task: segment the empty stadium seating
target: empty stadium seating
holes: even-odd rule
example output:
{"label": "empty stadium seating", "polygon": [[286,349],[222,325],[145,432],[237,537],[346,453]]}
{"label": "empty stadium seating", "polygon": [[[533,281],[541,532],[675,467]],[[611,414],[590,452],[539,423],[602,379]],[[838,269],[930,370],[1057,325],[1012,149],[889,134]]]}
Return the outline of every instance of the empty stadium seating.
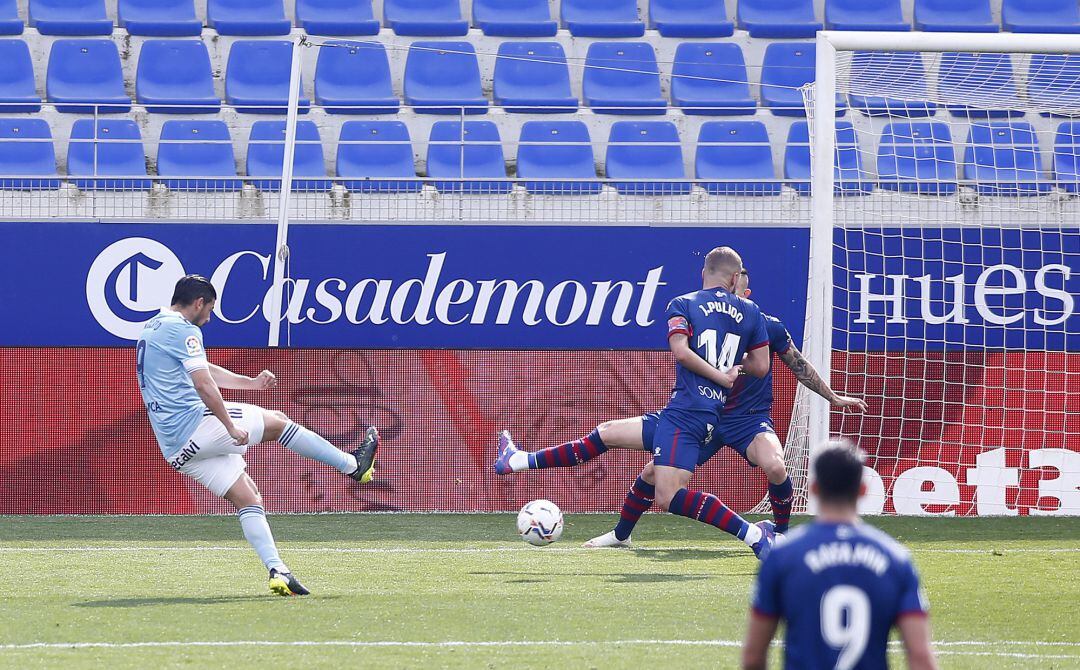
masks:
{"label": "empty stadium seating", "polygon": [[589,47],[586,59],[586,70],[583,76],[583,95],[585,103],[595,112],[613,114],[659,114],[665,110],[667,101],[662,97],[658,64],[652,47],[647,42],[594,42]]}
{"label": "empty stadium seating", "polygon": [[825,0],[825,28],[829,30],[894,31],[908,31],[912,27],[904,19],[900,0]]}
{"label": "empty stadium seating", "polygon": [[1076,110],[1080,105],[1080,55],[1034,54],[1030,58],[1027,75],[1027,94],[1031,103],[1044,109],[1061,111],[1065,115],[1074,115]]}
{"label": "empty stadium seating", "polygon": [[695,161],[695,178],[704,180],[716,179],[725,181],[706,182],[703,187],[712,195],[774,195],[780,193],[781,185],[775,178],[770,140],[765,125],[759,121],[711,121],[702,125],[698,137]]}
{"label": "empty stadium seating", "polygon": [[751,37],[770,38],[800,38],[813,37],[817,31],[822,29],[822,24],[816,20],[812,0],[739,0],[737,14],[739,27],[748,31]]}
{"label": "empty stadium seating", "polygon": [[28,0],[28,24],[44,35],[80,36],[111,35],[113,30],[112,20],[106,16],[105,0]]}
{"label": "empty stadium seating", "polygon": [[378,35],[381,26],[379,21],[374,17],[371,0],[296,0],[295,5],[296,23],[310,35],[325,36],[359,36]]}
{"label": "empty stadium seating", "polygon": [[16,0],[0,0],[0,35],[19,35],[23,33],[24,29],[24,25],[22,20],[18,14]]}
{"label": "empty stadium seating", "polygon": [[214,90],[210,59],[206,48],[201,40],[147,40],[143,45],[139,58],[136,80],[136,101],[147,106],[148,111],[156,113],[188,114],[217,112],[221,107]]}
{"label": "empty stadium seating", "polygon": [[997,32],[1000,26],[992,19],[990,0],[914,0],[914,25],[916,30],[939,32]]}
{"label": "empty stadium seating", "polygon": [[127,119],[79,119],[73,124],[68,145],[67,160],[68,174],[75,178],[74,183],[80,190],[120,190],[129,191],[150,189],[152,183],[150,179],[139,177],[147,175],[144,149],[140,130],[134,121]]}
{"label": "empty stadium seating", "polygon": [[548,37],[557,35],[558,24],[551,16],[548,0],[516,0],[510,3],[503,0],[473,0],[472,5],[474,25],[490,36],[519,37]]}
{"label": "empty stadium seating", "polygon": [[1006,105],[1017,100],[1017,90],[1011,56],[1005,53],[943,53],[939,64],[938,87],[939,95],[946,103],[947,109],[955,116],[970,118],[996,118],[1012,116],[1020,113],[1006,109]]}
{"label": "empty stadium seating", "polygon": [[684,42],[677,47],[672,72],[671,95],[673,104],[687,114],[729,115],[754,113],[756,101],[751,97],[746,66],[741,48],[737,44],[725,43],[704,43]]}
{"label": "empty stadium seating", "polygon": [[[814,80],[815,47],[813,43],[805,42],[775,42],[766,47],[761,75],[761,103],[774,114],[781,116],[805,116],[805,107],[800,87]],[[837,116],[842,115],[844,107],[844,100],[838,94],[837,99]]]}
{"label": "empty stadium seating", "polygon": [[1068,121],[1060,124],[1055,135],[1053,153],[1053,175],[1058,186],[1070,193],[1080,192],[1080,122]]}
{"label": "empty stadium seating", "polygon": [[[522,126],[517,157],[517,175],[524,180],[525,187],[530,193],[564,195],[594,194],[600,192],[601,184],[595,180],[596,175],[594,155],[587,126],[581,121],[529,121]],[[556,179],[560,181],[530,181]]]}
{"label": "empty stadium seating", "polygon": [[350,191],[366,193],[398,193],[419,191],[423,185],[420,180],[408,178],[416,176],[411,140],[408,128],[401,121],[347,121],[341,128],[336,158],[336,176],[345,178],[344,187]]}
{"label": "empty stadium seating", "polygon": [[[281,175],[284,164],[285,121],[256,121],[250,129],[246,161],[247,175],[258,178],[253,181],[255,187],[263,191],[278,191],[281,187]],[[310,121],[303,120],[297,122],[293,167],[292,190],[308,192],[325,191],[331,188],[326,171],[320,134],[316,125]]]}
{"label": "empty stadium seating", "polygon": [[917,117],[933,115],[938,106],[930,101],[925,68],[921,54],[913,52],[856,52],[852,57],[850,68],[851,87],[853,91],[865,90],[876,91],[888,90],[894,95],[889,97],[865,95],[854,93],[849,94],[849,103],[851,107],[868,116],[896,116]]}
{"label": "empty stadium seating", "polygon": [[0,39],[0,113],[28,113],[41,111],[41,98],[36,94],[34,71],[29,48],[24,41],[17,39]]}
{"label": "empty stadium seating", "polygon": [[248,36],[264,36],[287,35],[291,30],[291,23],[286,17],[282,0],[207,0],[207,25],[213,28],[221,35]]}
{"label": "empty stadium seating", "polygon": [[202,31],[202,21],[196,18],[194,0],[117,0],[117,24],[131,35],[163,37],[190,36],[200,36]]}
{"label": "empty stadium seating", "polygon": [[725,37],[733,35],[734,23],[728,20],[724,0],[649,0],[649,28],[657,30],[663,37],[690,38]]}
{"label": "empty stadium seating", "polygon": [[379,42],[328,42],[319,52],[315,71],[314,88],[315,103],[324,107],[327,113],[338,114],[369,114],[396,113],[401,103],[394,94],[386,48]]}
{"label": "empty stadium seating", "polygon": [[493,178],[506,179],[506,169],[503,148],[498,128],[491,121],[465,121],[463,127],[460,121],[439,121],[432,126],[428,144],[427,161],[427,176],[447,181],[434,181],[435,188],[442,192],[473,194],[495,194],[508,193],[513,185],[508,181],[485,181]]}
{"label": "empty stadium seating", "polygon": [[42,119],[9,119],[0,119],[0,175],[12,175],[0,177],[0,189],[9,190],[57,189],[61,181],[57,177],[56,159],[51,130],[47,122]]}
{"label": "empty stadium seating", "polygon": [[[846,121],[837,121],[836,126],[836,152],[834,170],[835,185],[834,189],[837,194],[850,195],[859,195],[869,193],[873,190],[874,184],[865,171],[862,155],[858,146],[853,125]],[[810,195],[811,162],[807,121],[799,121],[790,126],[784,157],[784,178],[792,181],[791,186],[801,195]]]}
{"label": "empty stadium seating", "polygon": [[465,114],[483,114],[487,112],[488,101],[483,94],[475,48],[470,42],[449,42],[417,41],[410,46],[404,74],[404,92],[406,103],[415,107],[417,112],[436,114],[460,114],[463,109]]}
{"label": "empty stadium seating", "polygon": [[607,178],[632,181],[615,181],[614,186],[621,193],[629,195],[683,195],[691,192],[691,182],[675,181],[686,177],[683,160],[682,148],[675,125],[667,121],[620,121],[611,125],[605,162]]}
{"label": "empty stadium seating", "polygon": [[211,120],[169,120],[164,123],[161,129],[157,157],[157,172],[168,189],[183,191],[206,191],[219,192],[240,190],[242,182],[235,178],[237,174],[233,146],[228,128],[223,121]]}
{"label": "empty stadium seating", "polygon": [[508,113],[547,113],[570,112],[577,110],[578,101],[571,91],[570,76],[563,46],[557,42],[505,42],[500,45],[494,71],[493,96],[495,104],[505,107]]}
{"label": "empty stadium seating", "polygon": [[1049,192],[1051,185],[1041,174],[1038,141],[1033,128],[1029,123],[1008,121],[989,121],[972,123],[964,153],[964,178],[975,182],[977,192],[981,195],[1029,196]]}
{"label": "empty stadium seating", "polygon": [[468,33],[469,23],[462,18],[460,6],[458,0],[384,0],[384,24],[399,35],[416,36],[462,36]]}
{"label": "empty stadium seating", "polygon": [[897,122],[888,124],[883,129],[877,156],[877,168],[881,187],[888,190],[917,193],[927,195],[947,195],[957,192],[957,171],[954,150],[948,126],[940,122]]}
{"label": "empty stadium seating", "polygon": [[105,39],[62,39],[54,42],[50,52],[46,80],[46,92],[48,101],[57,103],[56,109],[61,112],[88,114],[95,113],[118,113],[130,111],[131,101],[125,93],[121,64],[117,48],[112,41]]}
{"label": "empty stadium seating", "polygon": [[644,35],[645,24],[637,18],[637,0],[561,0],[561,23],[575,37],[623,38],[628,37],[639,37]]}
{"label": "empty stadium seating", "polygon": [[[291,68],[292,42],[280,40],[238,40],[232,44],[227,61],[225,81],[225,97],[228,104],[237,106],[239,112],[269,114],[283,114],[287,109]],[[310,107],[310,101],[302,96],[299,100],[299,113],[306,113]]]}
{"label": "empty stadium seating", "polygon": [[1036,33],[1080,33],[1080,4],[1073,0],[1002,0],[1001,16],[1004,29],[1013,32]]}

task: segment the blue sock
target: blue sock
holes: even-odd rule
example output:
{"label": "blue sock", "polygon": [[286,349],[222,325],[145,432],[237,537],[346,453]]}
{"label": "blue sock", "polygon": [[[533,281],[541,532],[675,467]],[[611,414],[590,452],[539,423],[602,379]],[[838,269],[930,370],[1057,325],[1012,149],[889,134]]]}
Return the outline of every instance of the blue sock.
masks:
{"label": "blue sock", "polygon": [[709,524],[721,529],[737,537],[741,540],[745,539],[750,524],[731,510],[716,497],[710,494],[698,491],[693,491],[685,488],[679,490],[673,497],[669,507],[670,512]]}
{"label": "blue sock", "polygon": [[355,458],[350,454],[340,450],[319,435],[291,421],[285,427],[279,440],[282,445],[300,455],[323,463],[338,470],[344,474],[354,473],[358,466]]}
{"label": "blue sock", "polygon": [[770,483],[768,489],[770,502],[773,512],[776,532],[783,533],[788,532],[793,499],[793,487],[789,476],[782,484],[774,484]]}
{"label": "blue sock", "polygon": [[288,572],[288,569],[279,556],[263,507],[258,505],[243,507],[238,512],[241,526],[245,537],[255,550],[267,569],[276,569],[281,572]]}
{"label": "blue sock", "polygon": [[609,450],[601,439],[598,429],[583,438],[528,454],[528,469],[544,469],[554,467],[569,467],[581,464]]}
{"label": "blue sock", "polygon": [[639,475],[625,497],[619,521],[614,529],[615,537],[620,540],[625,540],[630,537],[633,529],[640,518],[653,504],[655,496],[655,486],[646,482]]}

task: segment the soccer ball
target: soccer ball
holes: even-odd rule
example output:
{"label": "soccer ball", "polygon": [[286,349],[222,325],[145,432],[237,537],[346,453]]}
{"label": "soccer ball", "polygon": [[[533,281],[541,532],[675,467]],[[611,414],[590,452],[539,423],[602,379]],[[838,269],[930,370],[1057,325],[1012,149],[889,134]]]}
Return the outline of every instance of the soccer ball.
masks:
{"label": "soccer ball", "polygon": [[524,541],[535,546],[544,546],[558,540],[563,530],[563,515],[558,506],[551,501],[540,499],[528,503],[520,510],[517,520],[518,531]]}

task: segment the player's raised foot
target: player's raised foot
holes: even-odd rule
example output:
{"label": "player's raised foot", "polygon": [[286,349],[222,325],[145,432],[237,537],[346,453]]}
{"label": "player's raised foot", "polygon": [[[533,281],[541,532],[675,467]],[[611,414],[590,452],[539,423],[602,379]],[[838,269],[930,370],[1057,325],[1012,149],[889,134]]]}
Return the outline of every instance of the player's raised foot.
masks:
{"label": "player's raised foot", "polygon": [[497,475],[505,475],[513,473],[514,471],[510,464],[510,458],[519,451],[513,441],[509,431],[504,430],[499,433],[498,438],[497,458],[494,463],[494,469]]}
{"label": "player's raised foot", "polygon": [[283,596],[309,595],[310,593],[290,572],[280,572],[276,569],[271,569],[269,576],[269,589],[273,594]]}
{"label": "player's raised foot", "polygon": [[589,548],[629,548],[632,544],[630,536],[623,540],[617,539],[614,529],[600,536],[591,539],[584,543],[582,547]]}
{"label": "player's raised foot", "polygon": [[774,528],[775,524],[771,521],[759,521],[755,525],[763,532],[760,540],[752,545],[751,548],[757,558],[763,561],[771,550],[775,541],[776,536]]}
{"label": "player's raised foot", "polygon": [[372,426],[367,429],[363,443],[359,448],[351,452],[358,465],[357,470],[347,476],[361,483],[369,483],[372,479],[375,466],[375,458],[380,439],[377,427]]}

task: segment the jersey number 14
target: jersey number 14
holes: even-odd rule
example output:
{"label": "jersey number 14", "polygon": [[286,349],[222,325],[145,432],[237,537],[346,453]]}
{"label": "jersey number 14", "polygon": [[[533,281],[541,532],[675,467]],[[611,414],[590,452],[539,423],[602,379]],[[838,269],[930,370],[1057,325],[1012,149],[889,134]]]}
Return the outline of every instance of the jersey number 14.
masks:
{"label": "jersey number 14", "polygon": [[698,337],[697,346],[699,350],[704,347],[705,353],[704,358],[713,367],[725,372],[735,365],[735,360],[741,336],[731,333],[726,333],[718,354],[717,349],[717,330],[709,329],[701,332]]}

